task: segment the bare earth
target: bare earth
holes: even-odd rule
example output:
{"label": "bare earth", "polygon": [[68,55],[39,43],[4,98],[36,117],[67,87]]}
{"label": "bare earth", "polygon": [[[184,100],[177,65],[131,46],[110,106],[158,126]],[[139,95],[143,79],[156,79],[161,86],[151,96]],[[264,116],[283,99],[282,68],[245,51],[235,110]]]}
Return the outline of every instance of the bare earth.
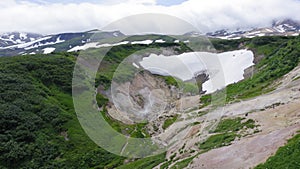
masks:
{"label": "bare earth", "polygon": [[[289,104],[276,108],[273,110],[266,110],[268,111],[254,113],[249,115],[249,118],[255,119],[261,126],[262,132],[255,135],[243,138],[240,140],[233,143],[232,145],[213,150],[201,155],[193,160],[192,164],[187,168],[199,168],[220,169],[218,168],[227,169],[233,169],[252,168],[259,164],[264,162],[272,155],[276,152],[278,148],[282,146],[286,143],[287,139],[291,138],[300,128],[300,112],[299,114],[300,106],[300,102],[294,102],[296,103]],[[279,112],[286,112],[283,114],[277,113]]]}
{"label": "bare earth", "polygon": [[[256,98],[241,102],[228,105],[225,108],[224,116],[230,117],[243,116],[244,118],[245,113],[249,113],[247,118],[254,119],[260,126],[261,132],[237,140],[229,146],[219,148],[200,155],[191,162],[187,168],[220,169],[246,169],[253,168],[259,164],[264,162],[271,156],[275,154],[279,147],[283,146],[286,142],[300,130],[300,80],[292,80],[296,77],[300,75],[300,68],[298,67],[285,76],[282,80],[278,82],[279,86],[277,89],[269,94],[263,95]],[[279,104],[275,106],[270,106],[274,104]]]}

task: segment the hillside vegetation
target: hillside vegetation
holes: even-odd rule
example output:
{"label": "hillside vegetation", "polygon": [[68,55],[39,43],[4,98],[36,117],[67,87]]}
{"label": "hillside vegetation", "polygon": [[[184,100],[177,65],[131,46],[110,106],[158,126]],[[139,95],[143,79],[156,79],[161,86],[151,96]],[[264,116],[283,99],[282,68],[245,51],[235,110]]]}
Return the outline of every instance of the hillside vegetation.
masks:
{"label": "hillside vegetation", "polygon": [[[226,101],[229,102],[238,101],[244,99],[252,98],[259,95],[272,91],[274,88],[273,82],[289,72],[295,68],[299,64],[300,52],[300,37],[258,37],[251,40],[247,39],[243,39],[235,41],[226,41],[218,40],[212,41],[217,49],[222,51],[225,50],[230,50],[234,49],[234,47],[238,48],[242,46],[243,48],[247,47],[254,51],[256,56],[255,60],[256,64],[253,71],[255,73],[250,77],[237,83],[231,84],[226,87]],[[201,98],[201,100],[204,105],[208,105],[211,101],[211,95],[206,95]],[[218,91],[216,95],[217,98]]]}
{"label": "hillside vegetation", "polygon": [[[0,168],[112,168],[146,168],[164,161],[165,154],[158,155],[154,157],[137,160],[124,165],[125,158],[117,156],[106,151],[94,144],[83,131],[78,121],[74,111],[71,93],[71,88],[73,68],[77,57],[77,53],[53,53],[55,54],[26,56],[6,57],[0,58]],[[264,55],[263,59],[257,64],[255,68],[257,72],[253,77],[238,83],[228,86],[227,91],[228,101],[253,97],[272,90],[271,84],[275,80],[281,77],[298,65],[300,54],[300,41],[299,37],[292,38],[282,37],[267,37],[263,38],[245,39],[234,41],[213,41],[214,45],[220,50],[237,49],[242,42],[245,46],[255,50],[256,55]],[[110,86],[110,81],[117,66],[124,58],[138,50],[148,47],[140,45],[135,46],[125,45],[112,50],[104,61],[105,66],[97,76],[96,82],[106,87]],[[275,156],[270,158],[266,163],[257,168],[271,168],[278,165],[282,168],[288,168],[293,165],[288,162],[298,164],[300,155],[299,151],[299,134],[284,147],[281,148]],[[100,104],[105,104],[106,99],[101,96],[97,96]],[[206,96],[201,99],[209,101],[209,96]],[[189,49],[182,49],[182,52]]]}
{"label": "hillside vegetation", "polygon": [[28,56],[21,56],[5,58],[0,58],[0,82],[1,86],[0,105],[0,155],[0,168],[99,168],[103,168],[106,166],[115,166],[123,163],[124,158],[109,153],[95,145],[85,134],[80,125],[74,112],[71,94],[71,87],[72,75],[75,57],[66,53],[59,54]]}
{"label": "hillside vegetation", "polygon": [[[95,143],[90,140],[81,127],[78,121],[74,110],[71,93],[72,89],[72,84],[73,70],[78,53],[53,53],[55,54],[6,57],[0,58],[0,119],[0,168],[96,168],[114,168],[123,164],[125,158],[110,153],[97,146]],[[117,65],[127,56],[136,51],[149,47],[148,45],[126,45],[113,48],[104,60],[107,67],[96,82],[105,86],[109,85],[114,71]],[[95,98],[99,101],[99,104],[105,104],[106,99],[99,95]],[[132,133],[133,136],[140,137],[141,133]],[[172,44],[162,44],[162,46],[172,46]],[[151,47],[159,48],[158,44]],[[121,127],[117,123],[115,125]]]}

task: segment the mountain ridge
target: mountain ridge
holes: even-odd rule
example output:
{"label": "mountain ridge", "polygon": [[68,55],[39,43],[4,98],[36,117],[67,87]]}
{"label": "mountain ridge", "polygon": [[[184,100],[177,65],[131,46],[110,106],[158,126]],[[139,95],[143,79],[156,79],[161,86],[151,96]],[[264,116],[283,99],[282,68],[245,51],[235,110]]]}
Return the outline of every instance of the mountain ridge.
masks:
{"label": "mountain ridge", "polygon": [[227,39],[232,39],[249,38],[253,38],[259,36],[298,36],[300,32],[300,23],[299,21],[295,21],[291,19],[284,19],[286,20],[273,21],[272,25],[270,27],[254,28],[247,30],[241,30],[237,29],[236,31],[230,31],[227,29],[223,29],[213,32],[206,33],[205,35],[212,38]]}
{"label": "mountain ridge", "polygon": [[[243,30],[229,31],[228,29],[224,29],[213,32],[204,33],[196,32],[188,32],[182,35],[179,35],[180,39],[174,39],[163,36],[169,36],[167,35],[147,35],[131,36],[133,37],[131,41],[120,41],[116,39],[111,41],[110,39],[123,37],[129,38],[120,31],[104,31],[96,29],[84,32],[75,32],[46,35],[42,35],[33,33],[17,32],[5,33],[0,35],[0,56],[8,56],[34,54],[45,54],[55,52],[70,52],[84,50],[90,48],[96,48],[107,47],[126,44],[128,43],[137,44],[164,43],[180,43],[178,42],[190,43],[189,38],[204,36],[211,38],[229,40],[245,38],[251,38],[265,36],[299,36],[300,32],[300,22],[289,19],[274,21],[270,27],[258,28],[254,28],[247,30]],[[108,41],[99,43],[99,41],[105,40],[106,38]],[[158,39],[157,37],[163,37]]]}

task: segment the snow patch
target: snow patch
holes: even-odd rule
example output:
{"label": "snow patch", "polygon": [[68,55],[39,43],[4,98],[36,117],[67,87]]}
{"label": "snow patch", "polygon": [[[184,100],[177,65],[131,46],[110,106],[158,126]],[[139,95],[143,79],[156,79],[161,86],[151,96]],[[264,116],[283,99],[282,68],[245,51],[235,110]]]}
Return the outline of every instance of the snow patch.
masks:
{"label": "snow patch", "polygon": [[132,63],[133,66],[139,69],[140,68],[136,63]]}
{"label": "snow patch", "polygon": [[25,33],[20,33],[20,39],[24,40],[27,39],[27,34]]}
{"label": "snow patch", "polygon": [[265,34],[264,33],[260,33],[256,35],[260,37],[265,36]]}
{"label": "snow patch", "polygon": [[297,29],[293,27],[293,26],[286,24],[283,25],[291,29]]}
{"label": "snow patch", "polygon": [[11,35],[10,34],[9,39],[13,41],[13,40],[15,36],[16,35]]}
{"label": "snow patch", "polygon": [[49,54],[55,51],[55,48],[44,48],[43,50],[43,54]]}
{"label": "snow patch", "polygon": [[102,44],[97,46],[98,48],[105,47],[110,47],[122,45],[127,44],[130,42],[128,41],[125,41],[121,42],[113,44]]}
{"label": "snow patch", "polygon": [[153,43],[153,40],[146,40],[142,41],[134,41],[130,43],[132,44],[144,44],[148,45]]}
{"label": "snow patch", "polygon": [[249,67],[253,65],[254,55],[252,51],[246,50],[238,50],[234,51],[216,54],[217,53],[197,52],[184,53],[180,55],[167,56],[152,54],[148,57],[143,58],[143,59],[140,63],[141,66],[152,73],[161,75],[166,76],[171,75],[185,81],[189,80],[193,78],[195,73],[200,72],[208,72],[210,76],[208,81],[203,84],[203,90],[211,93],[228,85],[239,81],[244,79],[244,70]]}
{"label": "snow patch", "polygon": [[76,46],[66,52],[72,52],[81,50],[85,50],[89,48],[96,48],[98,43],[99,42],[96,42],[92,43],[87,43],[82,46]]}
{"label": "snow patch", "polygon": [[39,39],[37,44],[32,45],[34,46],[29,46],[25,48],[25,50],[29,50],[34,48],[50,45],[52,45],[64,42],[66,40],[61,40],[60,37],[58,37],[55,42],[51,42],[41,43],[42,40]]}
{"label": "snow patch", "polygon": [[59,36],[56,41],[56,42],[53,43],[55,44],[65,42],[65,40],[61,40],[60,38],[62,37]]}
{"label": "snow patch", "polygon": [[[127,44],[130,42],[128,41],[125,41],[117,43],[113,44],[107,44],[109,43],[104,44],[100,44],[99,46],[98,42],[88,43],[87,43],[82,46],[75,46],[75,47],[67,51],[68,52],[72,52],[76,51],[85,50],[91,48],[95,48],[110,47],[117,46]],[[69,47],[71,48],[71,46]]]}
{"label": "snow patch", "polygon": [[160,40],[156,40],[155,43],[164,43],[167,42],[162,39],[158,39]]}
{"label": "snow patch", "polygon": [[114,32],[113,35],[113,36],[118,37],[119,35],[119,33],[118,32]]}
{"label": "snow patch", "polygon": [[283,25],[280,25],[274,28],[278,31],[278,32],[283,33],[285,32],[285,28],[284,30]]}
{"label": "snow patch", "polygon": [[[4,47],[0,48],[1,49],[8,49],[21,48],[25,48],[25,50],[27,46],[28,47],[36,43],[40,42],[44,40],[47,40],[51,38],[51,36],[46,36],[48,37],[44,37],[37,40],[26,43],[14,45],[12,46]],[[30,49],[29,47],[28,49]]]}

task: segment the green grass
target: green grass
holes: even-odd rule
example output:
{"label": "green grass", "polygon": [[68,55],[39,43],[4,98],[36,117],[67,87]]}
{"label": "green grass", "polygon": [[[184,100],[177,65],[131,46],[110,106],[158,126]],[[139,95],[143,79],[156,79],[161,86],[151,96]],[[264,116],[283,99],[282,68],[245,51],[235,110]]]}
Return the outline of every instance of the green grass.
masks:
{"label": "green grass", "polygon": [[192,123],[193,127],[194,125],[198,125],[202,123],[199,122],[194,122]]}
{"label": "green grass", "polygon": [[[255,68],[257,72],[253,77],[245,80],[239,83],[234,84],[227,86],[227,100],[230,101],[236,99],[245,99],[253,97],[272,91],[274,88],[270,87],[273,81],[281,77],[289,72],[297,66],[299,62],[300,54],[300,48],[299,50],[300,43],[300,39],[298,38],[291,39],[282,43],[278,44],[278,42],[268,43],[274,39],[270,38],[257,38],[256,41],[260,41],[259,45],[264,45],[265,50],[260,50],[259,53],[264,53],[265,57],[257,64]],[[257,47],[254,42],[250,45]],[[270,48],[270,51],[266,50]],[[279,42],[283,39],[280,39]]]}
{"label": "green grass", "polygon": [[300,134],[298,134],[291,139],[288,142],[285,146],[279,148],[275,155],[274,155],[268,159],[265,163],[259,165],[254,169],[293,169],[300,168]]}
{"label": "green grass", "polygon": [[202,107],[204,107],[210,105],[212,101],[212,95],[210,94],[205,95],[201,96],[200,101],[202,104],[201,108]]}
{"label": "green grass", "polygon": [[296,77],[291,81],[295,81],[300,79],[300,76]]}
{"label": "green grass", "polygon": [[[253,50],[256,56],[260,55],[264,56],[254,67],[256,73],[251,77],[234,84],[228,85],[224,91],[226,91],[226,102],[233,102],[247,99],[251,98],[270,92],[274,90],[273,82],[286,74],[296,67],[299,63],[300,53],[300,37],[259,37],[252,40],[239,40],[244,42],[246,46]],[[203,106],[208,106],[211,102],[211,95],[204,95],[200,100],[203,104]],[[225,43],[227,42],[221,41],[216,41],[215,43]],[[231,44],[232,41],[228,41],[227,43]]]}
{"label": "green grass", "polygon": [[173,164],[175,165],[170,168],[172,169],[181,169],[187,167],[195,157],[196,156],[191,156],[193,157],[190,157],[181,161],[176,163],[177,164]]}
{"label": "green grass", "polygon": [[71,83],[75,56],[63,53],[59,54],[26,56],[8,57],[0,58],[0,82],[1,86],[0,107],[0,115],[1,119],[0,128],[0,149],[1,153],[0,162],[0,168],[95,168],[103,168],[106,166],[114,167],[122,164],[125,159],[110,153],[99,147],[86,135],[78,121],[73,106],[73,102],[71,94]]}
{"label": "green grass", "polygon": [[175,123],[178,117],[178,115],[175,115],[175,116],[168,118],[165,120],[163,125],[162,126],[163,129],[165,130],[166,129],[174,123]]}
{"label": "green grass", "polygon": [[222,132],[236,132],[242,130],[244,128],[251,128],[251,129],[255,128],[255,121],[251,119],[246,120],[248,121],[243,122],[244,118],[238,117],[239,118],[231,119],[225,119],[220,122],[217,127],[214,131],[215,133]]}
{"label": "green grass", "polygon": [[197,85],[193,83],[185,82],[184,81],[181,85],[183,89],[184,94],[185,93],[198,94],[199,94],[199,89]]}
{"label": "green grass", "polygon": [[244,118],[238,117],[239,118],[229,119],[223,119],[218,125],[215,130],[211,131],[211,133],[215,133],[214,135],[210,136],[207,140],[202,143],[199,144],[199,148],[204,152],[217,148],[224,146],[230,145],[232,141],[234,141],[236,137],[240,137],[240,133],[239,135],[238,132],[245,129],[252,129],[256,127],[255,122],[254,120],[250,119],[249,118],[246,122]]}
{"label": "green grass", "polygon": [[137,160],[121,166],[119,167],[116,168],[118,169],[151,169],[156,166],[165,161],[165,158],[166,154],[164,153],[162,154],[161,154],[149,157],[142,159]]}
{"label": "green grass", "polygon": [[[0,168],[115,168],[119,166],[123,168],[151,168],[165,161],[165,154],[142,159],[123,165],[125,158],[110,153],[96,145],[85,133],[78,121],[74,111],[71,93],[72,79],[74,64],[78,53],[55,53],[47,55],[21,56],[0,58],[0,131]],[[299,50],[300,42],[299,37],[267,37],[263,38],[245,39],[234,41],[227,41],[218,42],[220,50],[236,49],[242,41],[249,49],[254,49],[255,53],[266,55],[255,67],[257,74],[251,78],[236,84],[230,85],[227,89],[228,101],[250,98],[272,90],[270,86],[274,80],[278,79],[298,65],[299,61]],[[97,75],[96,84],[101,84],[106,88],[110,86],[110,81],[119,64],[129,55],[149,47],[158,49],[163,46],[156,44],[151,45],[124,45],[112,48],[101,64]],[[299,134],[292,139],[264,164],[259,168],[299,168]],[[218,130],[225,133],[217,133],[198,146],[207,151],[213,148],[227,145],[238,136],[235,132],[224,132],[238,130],[244,125],[249,128],[253,127],[251,120],[245,124],[238,124],[234,121],[223,122]],[[107,117],[109,124],[118,131],[134,137],[145,137],[144,124],[125,125]],[[173,44],[169,43],[162,47],[177,47],[179,53],[191,50],[183,44]],[[105,104],[107,100],[99,95],[95,97],[100,106]],[[165,121],[164,128],[170,127],[176,119],[172,118]],[[209,95],[201,97],[203,102],[207,103],[212,100]],[[86,51],[88,56],[96,54],[100,49]],[[121,80],[129,78],[129,73],[121,74]],[[121,71],[132,71],[130,67],[125,66]],[[189,161],[184,161],[177,166],[185,166]],[[175,79],[167,79],[167,83],[173,84]],[[80,89],[85,86],[76,86]],[[67,136],[62,135],[67,132]]]}
{"label": "green grass", "polygon": [[129,136],[136,138],[143,138],[150,137],[150,136],[147,131],[145,127],[147,125],[146,121],[145,123],[133,124],[131,125],[123,123],[110,117],[105,110],[101,112],[101,113],[104,118],[110,125],[110,126],[118,132],[123,134]]}
{"label": "green grass", "polygon": [[210,136],[205,142],[199,144],[199,148],[204,152],[208,151],[212,149],[218,148],[224,146],[230,145],[232,141],[234,141],[237,136],[237,134],[233,133],[220,133],[222,134],[218,134]]}
{"label": "green grass", "polygon": [[162,77],[165,81],[167,85],[171,85],[176,87],[182,89],[183,92],[186,93],[197,94],[199,93],[199,89],[197,85],[193,83],[189,82],[184,82],[181,80],[177,78],[170,76],[160,76],[158,77]]}
{"label": "green grass", "polygon": [[[178,86],[178,81],[180,81],[180,79],[175,78],[171,76],[160,76],[158,77],[162,77],[165,81],[167,85],[175,86],[178,87],[179,85]],[[156,76],[158,76],[157,74]]]}
{"label": "green grass", "polygon": [[105,97],[102,95],[98,93],[97,92],[96,99],[97,103],[99,107],[105,106],[108,102],[109,100]]}

